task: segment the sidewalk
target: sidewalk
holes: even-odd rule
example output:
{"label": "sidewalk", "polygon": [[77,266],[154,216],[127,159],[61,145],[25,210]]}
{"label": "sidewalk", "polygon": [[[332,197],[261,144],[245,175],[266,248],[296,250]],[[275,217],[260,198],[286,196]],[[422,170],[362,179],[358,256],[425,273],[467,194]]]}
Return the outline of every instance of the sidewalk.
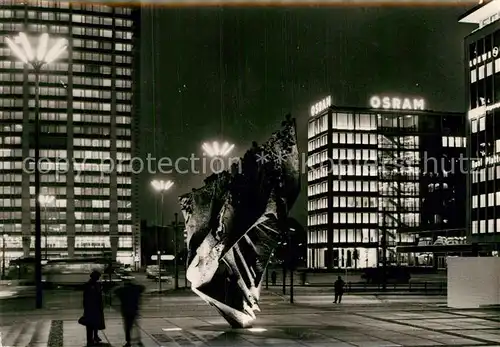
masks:
{"label": "sidewalk", "polygon": [[[354,346],[497,346],[500,339],[500,324],[498,312],[487,310],[466,311],[442,309],[435,307],[426,308],[396,307],[389,305],[385,307],[358,307],[347,304],[323,309],[306,310],[288,304],[286,313],[279,308],[266,305],[258,316],[253,329],[231,329],[225,321],[213,310],[208,314],[177,316],[176,312],[165,311],[161,317],[143,317],[139,323],[143,342],[146,347],[238,346],[253,347],[271,346],[275,347]],[[71,319],[56,318],[46,319],[42,317],[32,320],[22,318],[9,324],[1,324],[2,346],[23,347],[84,347],[85,329],[76,322],[78,315]],[[122,320],[117,316],[111,316],[106,313],[106,329],[100,333],[105,346],[123,346],[123,337]],[[181,311],[185,308],[186,302],[182,302],[176,307]]]}

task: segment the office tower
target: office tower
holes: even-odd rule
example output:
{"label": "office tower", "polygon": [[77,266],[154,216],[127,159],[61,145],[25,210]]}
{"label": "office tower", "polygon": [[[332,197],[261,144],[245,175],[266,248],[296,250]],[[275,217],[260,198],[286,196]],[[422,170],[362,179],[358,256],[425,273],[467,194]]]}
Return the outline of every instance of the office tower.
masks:
{"label": "office tower", "polygon": [[92,256],[111,256],[120,262],[131,264],[140,257],[139,219],[133,216],[137,203],[132,194],[132,178],[130,163],[136,126],[133,101],[133,60],[136,28],[134,24],[135,12],[131,8],[86,4],[71,4],[66,1],[38,1],[31,2],[3,1],[0,11],[0,230],[4,236],[7,260],[34,255],[35,205],[34,165],[34,127],[34,75],[30,69],[18,60],[6,44],[5,37],[13,38],[20,32],[25,32],[36,49],[40,34],[45,32],[50,35],[49,47],[55,39],[66,38],[69,48],[58,60],[44,67],[40,75],[40,122],[41,194],[45,197],[42,204],[42,254],[50,258]]}
{"label": "office tower", "polygon": [[[411,98],[379,97],[375,96],[370,99],[369,107],[363,108],[331,106],[331,97],[324,99],[311,108],[308,137],[308,268],[365,268],[385,265],[439,266],[437,256],[433,254],[425,260],[422,255],[430,252],[420,246],[432,246],[439,240],[445,240],[445,245],[464,242],[464,191],[465,175],[460,172],[459,162],[465,151],[463,114],[426,111],[424,100]],[[442,251],[444,256],[447,252],[446,247]],[[430,243],[421,243],[430,238]]]}
{"label": "office tower", "polygon": [[467,225],[471,240],[478,252],[484,255],[497,255],[500,248],[500,143],[500,106],[500,58],[499,54],[500,38],[500,0],[482,2],[462,16],[459,21],[463,23],[471,23],[479,26],[465,39],[465,69],[468,106],[467,119],[467,135],[470,146],[468,155],[471,159],[471,171],[468,177],[468,212]]}

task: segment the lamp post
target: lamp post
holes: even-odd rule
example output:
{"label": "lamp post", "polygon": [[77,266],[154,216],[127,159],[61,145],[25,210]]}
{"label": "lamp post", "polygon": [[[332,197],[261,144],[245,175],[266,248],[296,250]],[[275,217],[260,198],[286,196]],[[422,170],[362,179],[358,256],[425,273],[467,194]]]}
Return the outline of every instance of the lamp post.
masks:
{"label": "lamp post", "polygon": [[2,279],[5,279],[5,253],[6,239],[8,236],[7,234],[3,234],[2,237]]}
{"label": "lamp post", "polygon": [[[155,191],[160,193],[161,199],[161,220],[160,222],[162,229],[164,225],[164,213],[163,209],[164,199],[164,193],[170,189],[174,184],[171,180],[166,181],[162,180],[154,180],[150,182]],[[157,258],[159,275],[158,281],[159,285],[159,291],[161,294],[161,254],[160,241],[158,229],[158,225],[156,229],[157,255],[158,259]]]}
{"label": "lamp post", "polygon": [[52,204],[55,200],[55,197],[50,195],[40,195],[39,198],[39,202],[43,207],[45,223],[44,224],[44,231],[45,243],[44,247],[45,253],[45,260],[49,259],[48,258],[48,254],[47,241],[48,237],[47,220],[48,222],[47,213],[47,206]]}
{"label": "lamp post", "polygon": [[[221,145],[219,142],[215,141],[211,143],[207,142],[203,143],[202,148],[205,154],[206,154],[210,157],[218,160],[218,163],[225,157],[234,149],[235,145],[234,144],[230,144],[227,142],[225,142]],[[222,168],[218,165],[216,166],[215,171],[219,172]]]}
{"label": "lamp post", "polygon": [[[46,33],[41,34],[36,51],[35,53],[26,34],[22,32],[13,40],[6,38],[7,44],[17,58],[27,65],[32,67],[35,77],[35,173],[35,197],[40,196],[39,152],[40,146],[39,139],[40,135],[39,106],[39,81],[41,69],[46,65],[49,64],[59,57],[67,49],[67,41],[64,39],[58,39],[56,43],[48,50],[49,35]],[[36,197],[35,202],[35,261],[36,299],[36,308],[42,308],[43,300],[42,284],[41,243],[41,223],[40,202]]]}
{"label": "lamp post", "polygon": [[176,290],[177,289],[179,288],[178,278],[179,279],[178,263],[177,259],[178,251],[178,247],[177,243],[178,237],[177,238],[178,228],[178,213],[174,213],[174,229],[173,227],[174,234],[174,268],[175,280],[174,284]]}

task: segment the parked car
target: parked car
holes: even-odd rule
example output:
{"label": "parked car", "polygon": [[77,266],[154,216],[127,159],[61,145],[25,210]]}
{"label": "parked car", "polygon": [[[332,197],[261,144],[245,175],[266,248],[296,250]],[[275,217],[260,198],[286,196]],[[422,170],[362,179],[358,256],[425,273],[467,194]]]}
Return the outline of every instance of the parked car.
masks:
{"label": "parked car", "polygon": [[158,265],[148,265],[146,268],[146,275],[148,279],[155,279],[158,275],[159,269]]}
{"label": "parked car", "polygon": [[[411,278],[411,276],[407,268],[391,266],[386,268],[386,281],[389,283],[408,283]],[[378,268],[370,268],[364,269],[364,272],[361,276],[362,279],[366,280],[367,283],[372,284],[379,284],[383,283],[384,279],[384,275],[383,266]]]}

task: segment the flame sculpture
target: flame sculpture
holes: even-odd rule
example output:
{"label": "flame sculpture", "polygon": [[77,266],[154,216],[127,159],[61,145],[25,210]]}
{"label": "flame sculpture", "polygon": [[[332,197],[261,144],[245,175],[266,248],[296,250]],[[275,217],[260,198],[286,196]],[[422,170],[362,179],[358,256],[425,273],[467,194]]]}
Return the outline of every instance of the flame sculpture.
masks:
{"label": "flame sculpture", "polygon": [[282,124],[282,129],[274,134],[265,144],[259,146],[255,143],[239,162],[226,171],[211,176],[205,180],[205,185],[179,198],[185,220],[188,249],[187,277],[194,292],[211,305],[235,328],[249,327],[256,318],[255,312],[260,311],[259,302],[262,279],[271,255],[280,240],[287,236],[286,217],[300,191],[299,166],[295,121],[288,116]]}

